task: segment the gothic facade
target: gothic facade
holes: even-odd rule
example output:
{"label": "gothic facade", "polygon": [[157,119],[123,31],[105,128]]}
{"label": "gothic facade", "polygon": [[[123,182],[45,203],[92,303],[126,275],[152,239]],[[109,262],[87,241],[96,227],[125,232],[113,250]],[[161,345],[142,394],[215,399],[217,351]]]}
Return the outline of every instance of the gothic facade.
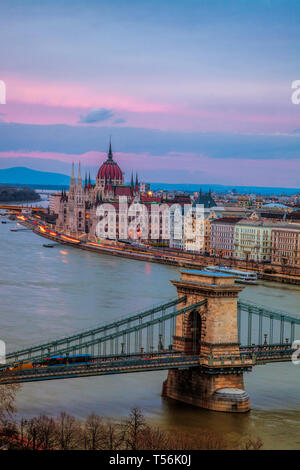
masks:
{"label": "gothic facade", "polygon": [[126,196],[129,205],[133,202],[139,202],[140,196],[139,185],[137,175],[134,182],[132,174],[130,185],[124,185],[124,175],[117,163],[113,158],[112,148],[110,142],[107,158],[99,169],[96,177],[95,184],[91,184],[91,178],[86,176],[84,186],[82,179],[80,166],[79,164],[77,180],[75,179],[74,164],[72,166],[72,174],[68,193],[62,191],[59,204],[59,211],[56,226],[57,230],[66,234],[80,238],[88,238],[92,240],[96,239],[96,227],[98,220],[97,213],[97,209],[101,204],[110,203],[118,210],[119,197]]}

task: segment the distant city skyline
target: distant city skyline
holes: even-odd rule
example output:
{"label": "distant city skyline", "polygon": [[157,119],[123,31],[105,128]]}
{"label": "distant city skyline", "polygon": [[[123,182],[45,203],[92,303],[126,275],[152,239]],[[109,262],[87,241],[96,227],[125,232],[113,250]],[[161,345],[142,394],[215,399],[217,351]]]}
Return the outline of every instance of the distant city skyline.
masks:
{"label": "distant city skyline", "polygon": [[0,79],[6,84],[6,104],[0,105],[0,167],[25,166],[32,169],[70,174],[72,161],[81,162],[82,168],[96,168],[105,156],[111,134],[114,154],[129,180],[131,170],[138,170],[141,180],[153,182],[258,186],[300,187],[300,105],[291,103],[292,82],[300,78],[299,56],[300,42],[300,5],[299,1],[268,0],[238,1],[234,0],[170,1],[149,0],[113,1],[40,1],[2,0],[1,5],[0,40],[3,45],[0,52]]}

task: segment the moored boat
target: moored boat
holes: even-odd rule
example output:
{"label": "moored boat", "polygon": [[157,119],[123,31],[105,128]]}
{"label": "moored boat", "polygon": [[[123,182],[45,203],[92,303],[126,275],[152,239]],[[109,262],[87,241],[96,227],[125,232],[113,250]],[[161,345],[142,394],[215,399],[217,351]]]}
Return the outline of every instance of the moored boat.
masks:
{"label": "moored boat", "polygon": [[258,278],[256,273],[239,270],[235,270],[227,267],[215,266],[208,266],[204,268],[207,271],[226,273],[232,275],[236,277],[235,282],[239,283],[248,284],[252,284],[254,285],[258,284]]}

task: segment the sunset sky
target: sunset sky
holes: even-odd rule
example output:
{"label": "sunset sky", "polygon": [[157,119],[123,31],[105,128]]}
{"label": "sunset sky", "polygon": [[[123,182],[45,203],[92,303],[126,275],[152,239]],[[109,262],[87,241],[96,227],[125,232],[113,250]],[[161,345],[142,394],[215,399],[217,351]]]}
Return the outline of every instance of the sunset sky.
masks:
{"label": "sunset sky", "polygon": [[0,167],[25,166],[35,169],[69,174],[72,161],[80,161],[83,168],[95,172],[102,161],[111,135],[115,157],[129,181],[131,170],[137,171],[141,179],[152,182],[300,187],[300,106],[291,103],[291,83],[300,78],[300,2],[296,0],[84,0],[0,0],[0,80],[4,81],[7,89],[6,104],[0,106]]}

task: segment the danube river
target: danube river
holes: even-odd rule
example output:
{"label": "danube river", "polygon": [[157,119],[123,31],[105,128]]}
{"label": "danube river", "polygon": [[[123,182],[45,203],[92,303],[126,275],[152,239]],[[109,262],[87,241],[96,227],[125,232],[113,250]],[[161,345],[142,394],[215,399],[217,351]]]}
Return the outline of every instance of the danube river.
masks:
{"label": "danube river", "polygon": [[[15,222],[0,225],[0,258],[1,266],[0,285],[1,307],[0,314],[1,336],[10,350],[37,343],[45,339],[63,336],[136,311],[176,296],[176,291],[169,280],[179,278],[179,269],[167,266],[89,253],[78,249],[58,245],[51,249],[42,247],[44,240],[30,231],[10,232]],[[253,371],[245,376],[245,386],[251,398],[252,411],[244,415],[226,414],[206,411],[161,398],[161,387],[167,372],[154,372],[62,380],[27,384],[22,386],[17,399],[18,415],[29,417],[42,413],[54,415],[63,410],[82,418],[92,412],[108,417],[121,418],[134,406],[140,407],[152,422],[162,427],[175,430],[193,428],[217,431],[231,442],[249,436],[261,436],[265,448],[300,448],[300,368],[289,363],[256,366]],[[292,286],[263,282],[256,286],[247,286],[240,295],[244,298],[269,307],[275,307],[299,316],[300,288]]]}

